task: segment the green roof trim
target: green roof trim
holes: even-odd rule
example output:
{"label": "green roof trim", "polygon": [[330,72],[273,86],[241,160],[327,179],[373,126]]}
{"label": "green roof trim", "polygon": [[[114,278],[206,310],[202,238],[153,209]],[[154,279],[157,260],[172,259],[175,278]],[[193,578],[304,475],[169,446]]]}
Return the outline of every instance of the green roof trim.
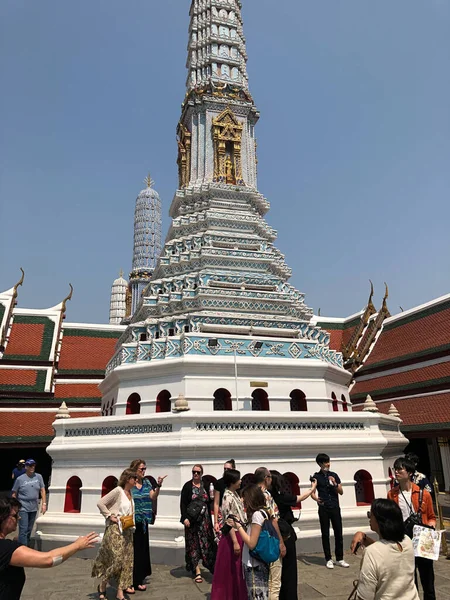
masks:
{"label": "green roof trim", "polygon": [[329,331],[334,330],[332,331],[339,330],[346,330],[357,325],[361,320],[361,315],[358,315],[348,322],[328,322],[330,323],[318,321],[317,326],[321,328]]}
{"label": "green roof trim", "polygon": [[47,370],[38,370],[37,372],[35,384],[30,385],[16,384],[4,384],[0,386],[0,392],[45,392],[45,383],[47,374]]}
{"label": "green roof trim", "polygon": [[401,430],[410,432],[417,431],[426,431],[433,430],[437,431],[444,430],[450,430],[450,422],[445,422],[443,423],[430,423],[414,425],[405,425],[401,424],[400,427]]}
{"label": "green roof trim", "polygon": [[393,365],[418,358],[423,358],[430,355],[438,353],[446,352],[450,352],[450,344],[445,344],[445,345],[428,348],[424,349],[424,350],[413,353],[397,356],[391,359],[387,359],[379,362],[370,364],[362,368],[358,371],[358,375],[362,375],[370,371],[375,370],[380,367]]}
{"label": "green roof trim", "polygon": [[99,330],[76,328],[78,329],[63,329],[63,333],[65,337],[84,337],[101,338],[118,339],[123,335],[123,331],[118,332],[114,331],[103,331]]}
{"label": "green roof trim", "polygon": [[16,355],[8,353],[8,345],[4,355],[4,359],[26,361],[48,361],[52,349],[55,324],[49,317],[43,317],[23,315],[14,315],[12,333],[14,330],[14,324],[31,324],[44,325],[44,328],[42,340],[41,350],[39,355]]}
{"label": "green roof trim", "polygon": [[353,395],[351,393],[351,400],[357,400],[366,397],[369,393],[373,399],[380,396],[390,395],[392,393],[396,393],[413,389],[421,389],[431,387],[437,385],[450,384],[450,377],[437,378],[439,379],[428,380],[421,382],[416,382],[409,384],[388,388],[377,389],[373,391],[369,391],[360,393]]}
{"label": "green roof trim", "polygon": [[54,436],[28,436],[30,437],[22,436],[0,436],[0,443],[13,443],[18,444],[22,443],[39,442],[51,442]]}
{"label": "green roof trim", "polygon": [[[57,373],[60,379],[62,375],[66,374],[87,375],[92,375],[104,377],[105,373],[105,370],[93,370],[73,369],[58,369]],[[76,380],[74,380],[74,383],[76,383]]]}
{"label": "green roof trim", "polygon": [[[63,401],[70,404],[79,404],[87,402],[91,404],[101,405],[101,398],[32,398],[0,397],[0,404],[10,404],[11,402],[25,404],[42,404],[49,408],[55,407],[55,412]],[[16,408],[20,408],[17,405]]]}
{"label": "green roof trim", "polygon": [[394,329],[401,326],[446,310],[450,308],[450,299],[446,301],[433,306],[428,307],[423,309],[403,318],[401,318],[391,323],[384,324],[384,330],[387,331]]}

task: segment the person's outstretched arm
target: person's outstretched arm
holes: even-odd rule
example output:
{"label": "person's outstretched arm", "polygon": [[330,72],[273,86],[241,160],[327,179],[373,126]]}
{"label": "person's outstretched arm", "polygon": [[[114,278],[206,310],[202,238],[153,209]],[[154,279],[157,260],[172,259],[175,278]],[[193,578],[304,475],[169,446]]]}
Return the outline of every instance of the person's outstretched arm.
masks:
{"label": "person's outstretched arm", "polygon": [[78,552],[85,549],[94,547],[95,542],[98,537],[98,533],[92,532],[87,535],[80,537],[74,542],[66,546],[55,549],[48,552],[41,552],[33,550],[25,546],[21,546],[13,552],[10,562],[10,566],[21,567],[48,568],[57,566]]}

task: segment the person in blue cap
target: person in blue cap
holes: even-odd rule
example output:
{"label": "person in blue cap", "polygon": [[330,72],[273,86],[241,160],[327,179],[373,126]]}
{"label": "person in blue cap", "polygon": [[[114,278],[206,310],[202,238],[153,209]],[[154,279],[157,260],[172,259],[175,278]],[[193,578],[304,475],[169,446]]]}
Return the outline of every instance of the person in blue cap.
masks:
{"label": "person in blue cap", "polygon": [[25,462],[25,473],[17,478],[14,483],[12,490],[12,497],[17,499],[21,505],[19,513],[19,535],[18,539],[19,543],[29,547],[31,534],[38,511],[39,499],[40,495],[42,499],[42,513],[44,514],[47,510],[45,485],[42,476],[36,472],[36,461],[28,458]]}

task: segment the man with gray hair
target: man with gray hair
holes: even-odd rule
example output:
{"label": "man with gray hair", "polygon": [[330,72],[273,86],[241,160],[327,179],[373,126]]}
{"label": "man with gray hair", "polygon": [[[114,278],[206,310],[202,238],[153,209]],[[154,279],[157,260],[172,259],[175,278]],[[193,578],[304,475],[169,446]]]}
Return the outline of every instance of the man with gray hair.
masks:
{"label": "man with gray hair", "polygon": [[281,577],[282,563],[281,559],[286,555],[286,548],[282,537],[280,531],[278,523],[279,515],[279,510],[269,490],[270,489],[272,477],[270,471],[265,467],[261,467],[255,470],[255,484],[259,486],[263,492],[266,500],[266,510],[270,518],[278,536],[280,543],[280,557],[275,561],[269,565],[270,570],[269,581],[269,600],[278,600],[281,588]]}

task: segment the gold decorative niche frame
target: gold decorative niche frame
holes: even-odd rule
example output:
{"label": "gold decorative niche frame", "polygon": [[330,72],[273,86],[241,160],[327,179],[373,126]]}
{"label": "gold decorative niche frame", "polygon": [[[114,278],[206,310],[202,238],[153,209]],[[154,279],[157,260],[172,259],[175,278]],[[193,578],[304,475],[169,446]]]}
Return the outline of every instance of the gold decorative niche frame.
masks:
{"label": "gold decorative niche frame", "polygon": [[177,129],[178,156],[177,160],[179,179],[179,188],[187,187],[189,185],[191,170],[191,134],[186,126],[181,122],[180,122]]}
{"label": "gold decorative niche frame", "polygon": [[245,185],[242,174],[241,145],[243,126],[239,121],[229,106],[212,121],[214,148],[214,181],[216,182],[239,185]]}

